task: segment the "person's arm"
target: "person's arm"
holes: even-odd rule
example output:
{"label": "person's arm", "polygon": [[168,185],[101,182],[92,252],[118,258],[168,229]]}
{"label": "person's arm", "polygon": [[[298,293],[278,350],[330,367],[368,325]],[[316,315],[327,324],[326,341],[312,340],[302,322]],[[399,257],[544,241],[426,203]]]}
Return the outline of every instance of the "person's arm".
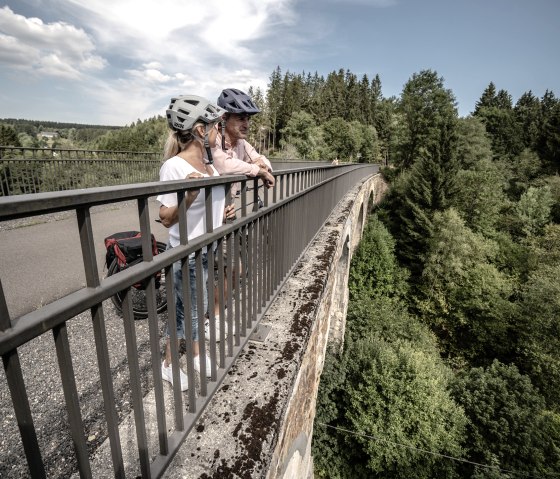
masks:
{"label": "person's arm", "polygon": [[[169,228],[175,224],[179,221],[178,212],[178,205],[172,205],[168,206],[161,204],[159,211],[159,218],[161,223],[164,227]],[[187,191],[186,200],[185,198],[187,210],[196,199],[198,195],[200,190],[191,190]],[[189,174],[186,178],[187,180],[190,178],[200,178],[203,176],[199,173],[194,172]]]}
{"label": "person's arm", "polygon": [[220,175],[244,175],[254,177],[259,175],[259,167],[255,164],[248,163],[238,158],[234,157],[232,153],[224,151],[220,147],[212,149],[212,155],[215,167]]}
{"label": "person's arm", "polygon": [[239,174],[254,177],[260,177],[265,185],[268,187],[274,186],[275,179],[270,173],[267,167],[262,167],[255,163],[249,163],[240,159],[236,158],[233,154],[228,151],[224,151],[220,148],[216,148],[212,150],[212,155],[215,167],[220,175],[235,175]]}
{"label": "person's arm", "polygon": [[257,165],[261,168],[265,168],[270,172],[272,172],[272,167],[271,163],[266,156],[261,154],[248,142],[246,140],[242,140],[243,142],[244,152],[248,162]]}

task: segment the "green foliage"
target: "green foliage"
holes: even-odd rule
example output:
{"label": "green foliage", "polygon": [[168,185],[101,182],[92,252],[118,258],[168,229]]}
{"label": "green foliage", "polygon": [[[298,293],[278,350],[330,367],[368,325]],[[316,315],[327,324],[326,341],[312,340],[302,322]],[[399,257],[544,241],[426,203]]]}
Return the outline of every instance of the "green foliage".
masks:
{"label": "green foliage", "polygon": [[432,150],[424,157],[414,163],[408,175],[402,177],[402,195],[391,196],[388,207],[394,209],[395,215],[398,221],[394,222],[391,231],[397,241],[398,256],[411,271],[413,278],[417,278],[421,271],[427,248],[427,243],[432,234],[433,227],[432,222],[434,214],[449,207],[456,193],[456,186],[457,164],[453,157],[448,157],[451,153],[444,139],[441,145],[432,145]]}
{"label": "green foliage", "polygon": [[434,339],[426,327],[415,321],[393,299],[381,297],[373,301],[367,298],[351,303],[347,327],[353,332],[348,337],[344,353],[331,355],[326,361],[321,381],[317,411],[317,421],[353,432],[353,434],[317,426],[314,439],[316,473],[321,477],[360,478],[453,477],[454,463],[412,449],[418,448],[457,456],[461,455],[461,440],[465,419],[461,409],[451,400],[447,386],[451,377],[450,372],[439,359]]}
{"label": "green foliage", "polygon": [[496,244],[467,228],[453,208],[434,216],[434,225],[420,284],[417,307],[423,317],[437,332],[446,351],[452,355],[464,356],[470,360],[506,354],[508,345],[507,338],[509,321],[512,311],[512,305],[509,300],[513,287],[511,280],[491,263],[497,252]]}
{"label": "green foliage", "polygon": [[348,309],[344,351],[329,349],[320,383],[313,443],[315,472],[318,477],[339,478],[409,478],[456,477],[453,463],[415,449],[457,456],[462,456],[461,441],[466,420],[462,411],[451,399],[448,386],[452,374],[439,357],[434,336],[427,327],[409,315],[402,300],[404,276],[394,257],[394,242],[386,229],[375,216],[367,223],[362,241],[352,260],[350,281],[352,296]]}
{"label": "green foliage", "polygon": [[544,183],[550,187],[551,195],[553,200],[553,204],[551,208],[551,221],[560,224],[560,175],[555,175],[553,176],[543,178]]}
{"label": "green foliage", "polygon": [[344,388],[346,371],[347,355],[341,355],[331,346],[327,351],[321,375],[321,381],[319,387],[312,447],[314,452],[315,473],[317,477],[332,479],[351,479],[354,471],[348,469],[349,456],[354,456],[359,464],[368,460],[362,452],[351,446],[353,438],[338,433],[333,429],[329,429],[325,425],[335,426],[342,423],[340,419],[344,417],[344,410],[341,401],[341,392]]}
{"label": "green foliage", "polygon": [[483,92],[480,99],[476,102],[474,114],[475,116],[479,114],[483,108],[497,107],[496,92],[496,88],[494,83],[490,82],[488,86]]}
{"label": "green foliage", "polygon": [[401,298],[405,295],[407,274],[397,263],[394,252],[395,248],[395,242],[386,228],[375,215],[368,219],[363,234],[362,239],[352,259],[349,277],[349,288],[351,300],[356,300],[361,297],[374,298],[382,296]]}
{"label": "green foliage", "polygon": [[353,431],[363,435],[355,439],[367,455],[367,468],[379,477],[392,478],[414,477],[418,478],[453,477],[453,464],[406,447],[417,448],[455,456],[461,456],[462,431],[465,421],[462,411],[452,400],[447,389],[450,374],[439,358],[435,347],[430,355],[416,348],[413,342],[389,341],[378,338],[365,338],[349,345],[347,354],[354,359],[347,366],[345,395],[342,402],[347,405],[345,415]]}
{"label": "green foliage", "polygon": [[541,159],[548,166],[550,173],[557,173],[560,169],[560,99],[557,99],[552,92],[547,91],[541,101],[541,108],[542,116],[540,132],[541,133],[537,143],[537,150]]}
{"label": "green foliage", "polygon": [[533,95],[531,91],[529,91],[521,95],[514,108],[514,110],[516,121],[520,127],[521,134],[524,147],[535,150],[538,143],[541,119],[540,102],[538,98]]}
{"label": "green foliage", "polygon": [[512,109],[504,109],[496,107],[481,108],[477,116],[481,118],[491,139],[493,152],[496,157],[503,157],[510,158],[520,153],[523,148],[520,129],[517,123]]}
{"label": "green foliage", "polygon": [[469,169],[461,169],[457,175],[457,190],[452,203],[470,229],[489,237],[493,237],[501,216],[502,211],[509,203],[505,193],[506,181],[497,165],[488,159],[484,158],[476,160]]}
{"label": "green foliage", "polygon": [[5,124],[0,124],[0,145],[17,147],[21,146],[17,133],[13,127],[4,125]]}
{"label": "green foliage", "polygon": [[539,188],[531,187],[522,195],[519,201],[514,207],[518,228],[518,234],[529,236],[540,234],[545,226],[550,220],[551,209],[554,202],[549,186],[545,186]]}
{"label": "green foliage", "polygon": [[514,157],[511,162],[511,166],[510,191],[512,196],[518,198],[531,184],[541,173],[541,162],[536,152],[525,148],[522,152]]}
{"label": "green foliage", "polygon": [[361,143],[361,138],[357,132],[355,123],[350,123],[339,117],[335,117],[323,124],[322,127],[324,134],[325,145],[321,157],[329,160],[336,158],[347,160],[355,159],[355,155],[360,151]]}
{"label": "green foliage", "polygon": [[[551,264],[542,263],[530,274],[528,280],[523,286],[521,292],[521,299],[518,323],[519,339],[519,364],[523,371],[530,376],[534,384],[539,388],[546,400],[548,407],[560,412],[560,400],[557,395],[560,388],[560,335],[560,262],[559,258],[560,254],[558,226],[555,230],[556,242],[554,255],[557,260]],[[546,258],[550,262],[550,255]]]}
{"label": "green foliage", "polygon": [[408,168],[421,157],[432,156],[434,151],[442,146],[442,132],[454,132],[457,116],[457,111],[455,105],[455,99],[451,91],[444,88],[443,78],[438,77],[436,71],[424,70],[417,74],[414,74],[404,87],[399,105],[399,111],[403,114],[404,128],[404,136],[398,152],[397,164]]}
{"label": "green foliage", "polygon": [[283,136],[282,145],[293,145],[297,152],[299,158],[316,160],[320,159],[318,153],[318,145],[322,139],[320,127],[315,126],[313,118],[310,114],[303,111],[299,111],[292,114],[286,126],[281,132]]}
{"label": "green foliage", "polygon": [[354,299],[349,303],[347,315],[348,328],[347,335],[347,340],[356,341],[369,337],[376,337],[391,341],[409,342],[414,343],[415,348],[430,356],[436,347],[435,336],[426,325],[418,321],[408,313],[405,303],[394,297],[382,296],[371,298],[364,295]]}
{"label": "green foliage", "polygon": [[[558,419],[545,412],[543,400],[527,376],[522,376],[514,365],[505,365],[495,360],[488,368],[474,368],[459,375],[453,385],[454,397],[462,405],[469,420],[467,432],[470,459],[484,464],[492,464],[497,460],[502,469],[534,474],[539,477],[559,470],[560,458],[558,446],[559,434]],[[465,478],[467,472],[473,466],[465,465]],[[553,418],[554,424],[550,424],[549,420]]]}
{"label": "green foliage", "polygon": [[357,154],[358,161],[362,163],[379,163],[382,159],[377,133],[374,127],[357,122],[358,123],[354,123],[354,127],[361,139],[359,152]]}
{"label": "green foliage", "polygon": [[167,135],[168,129],[166,120],[162,117],[155,117],[143,122],[140,120],[135,124],[133,123],[130,127],[110,132],[98,138],[95,142],[95,149],[102,150],[139,152],[162,152]]}
{"label": "green foliage", "polygon": [[467,170],[474,167],[482,161],[487,161],[492,159],[492,152],[491,143],[486,132],[484,125],[480,119],[473,116],[459,119],[457,125],[457,158],[460,168]]}

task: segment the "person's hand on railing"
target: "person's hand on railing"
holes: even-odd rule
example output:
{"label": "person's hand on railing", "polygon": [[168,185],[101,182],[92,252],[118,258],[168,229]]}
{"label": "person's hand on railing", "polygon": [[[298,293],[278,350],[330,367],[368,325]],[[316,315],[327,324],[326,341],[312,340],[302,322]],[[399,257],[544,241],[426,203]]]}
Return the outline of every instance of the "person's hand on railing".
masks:
{"label": "person's hand on railing", "polygon": [[228,205],[227,205],[224,210],[224,224],[228,221],[232,221],[236,219],[236,214],[235,205],[236,204],[232,203]]}
{"label": "person's hand on railing", "polygon": [[[194,202],[198,195],[200,191],[201,190],[198,189],[194,190],[189,190],[187,193],[187,208]],[[192,179],[203,178],[203,174],[196,172],[191,172],[190,174],[186,176],[185,180]]]}
{"label": "person's hand on railing", "polygon": [[274,186],[275,182],[275,179],[269,171],[265,168],[260,168],[259,175],[258,175],[261,179],[266,188],[270,188]]}

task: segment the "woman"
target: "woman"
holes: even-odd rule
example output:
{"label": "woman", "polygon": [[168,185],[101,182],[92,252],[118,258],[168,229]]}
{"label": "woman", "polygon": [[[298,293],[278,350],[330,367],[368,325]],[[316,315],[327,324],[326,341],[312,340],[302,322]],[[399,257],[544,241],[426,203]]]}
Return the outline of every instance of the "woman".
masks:
{"label": "woman", "polygon": [[[215,145],[217,134],[216,125],[225,111],[202,97],[190,95],[171,98],[171,103],[166,113],[171,130],[164,149],[164,163],[160,170],[160,181],[164,181],[219,176],[212,164],[211,148]],[[206,233],[205,214],[205,195],[197,190],[186,193],[188,240]],[[180,244],[179,233],[178,201],[176,192],[157,196],[160,203],[159,217],[163,225],[169,228],[169,247],[175,247]],[[188,260],[190,281],[193,349],[195,370],[200,371],[198,316],[196,296],[195,265],[194,254]],[[185,338],[181,262],[173,264],[178,339]],[[225,190],[223,186],[212,187],[212,199],[213,227],[217,228],[222,224],[225,204]],[[173,385],[169,331],[167,337],[165,356],[162,366],[162,378]],[[204,278],[202,284],[206,284],[208,274],[207,253],[203,251],[202,258]],[[180,369],[181,391],[189,389],[187,375]],[[206,374],[210,377],[210,361],[206,355]],[[204,311],[207,307],[207,295],[203,294]]]}

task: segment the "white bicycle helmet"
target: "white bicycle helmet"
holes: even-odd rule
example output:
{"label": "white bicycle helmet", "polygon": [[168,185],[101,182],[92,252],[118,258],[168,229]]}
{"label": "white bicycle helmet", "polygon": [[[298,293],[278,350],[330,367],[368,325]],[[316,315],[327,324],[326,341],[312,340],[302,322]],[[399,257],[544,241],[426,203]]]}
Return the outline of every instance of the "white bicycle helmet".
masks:
{"label": "white bicycle helmet", "polygon": [[172,98],[169,107],[166,111],[167,120],[169,125],[173,130],[180,131],[190,130],[196,122],[200,121],[209,124],[219,121],[226,110],[210,102],[206,99],[202,97],[194,95],[184,95]]}

